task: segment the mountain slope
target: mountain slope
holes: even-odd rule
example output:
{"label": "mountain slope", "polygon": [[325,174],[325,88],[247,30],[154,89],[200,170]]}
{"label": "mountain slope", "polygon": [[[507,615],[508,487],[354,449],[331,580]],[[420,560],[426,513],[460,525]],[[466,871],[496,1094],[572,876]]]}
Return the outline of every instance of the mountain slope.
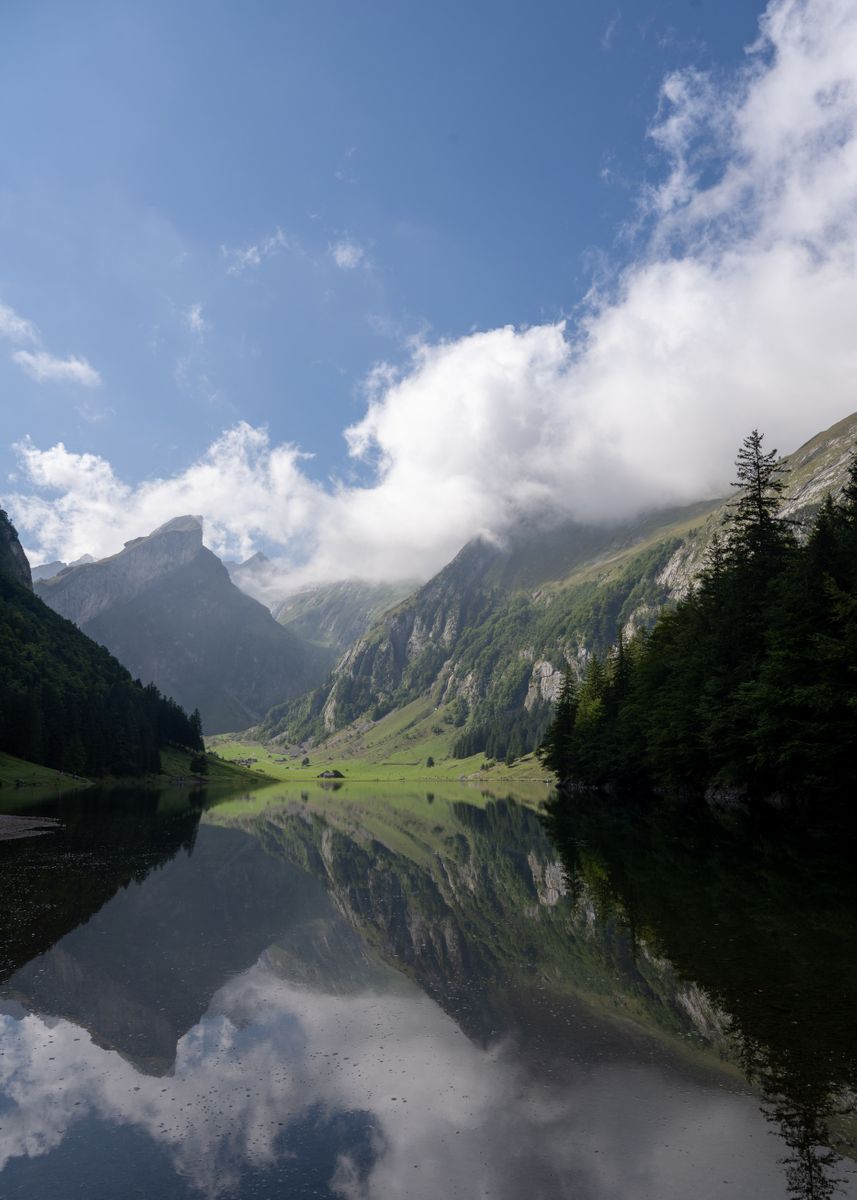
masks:
{"label": "mountain slope", "polygon": [[[569,523],[546,532],[521,528],[502,547],[479,539],[468,544],[450,564],[355,643],[324,686],[305,697],[272,710],[261,727],[262,736],[292,741],[324,736],[357,721],[365,724],[424,696],[439,710],[437,717],[463,727],[458,753],[519,754],[535,745],[567,663],[580,670],[592,652],[605,652],[619,630],[651,625],[659,610],[685,593],[702,564],[712,536],[722,526],[726,502],[720,500],[645,516],[619,527],[581,527]],[[827,491],[841,488],[857,435],[857,414],[812,439],[785,461],[790,469],[787,515],[797,520],[810,520]]]}
{"label": "mountain slope", "polygon": [[308,644],[277,624],[266,608],[238,589],[217,557],[202,545],[202,527],[197,517],[185,516],[167,523],[147,537],[130,541],[120,553],[104,560],[64,570],[52,579],[37,582],[36,591],[47,603],[109,649],[143,682],[153,681],[189,709],[199,708],[206,732],[213,733],[244,727],[260,719],[273,703],[305,691],[322,679],[332,660],[329,653]]}
{"label": "mountain slope", "polygon": [[171,744],[201,749],[199,733],[178,706],[161,696],[155,688],[142,688],[111,654],[54,612],[29,590],[29,566],[6,514],[0,511],[0,751],[46,766],[82,775],[137,775],[160,769],[159,747]]}
{"label": "mountain slope", "polygon": [[417,585],[413,582],[373,584],[353,580],[302,589],[272,607],[273,615],[281,624],[303,638],[329,647],[338,655],[342,654],[389,610],[413,593]]}

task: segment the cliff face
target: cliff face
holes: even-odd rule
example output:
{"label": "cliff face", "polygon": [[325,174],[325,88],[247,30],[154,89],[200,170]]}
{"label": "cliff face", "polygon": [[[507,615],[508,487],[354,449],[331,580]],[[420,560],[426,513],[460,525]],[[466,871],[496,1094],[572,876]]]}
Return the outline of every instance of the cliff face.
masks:
{"label": "cliff face", "polygon": [[[467,707],[473,721],[492,721],[497,713],[531,711],[554,700],[567,662],[582,671],[592,652],[602,653],[614,642],[619,627],[629,633],[652,624],[662,607],[684,596],[703,565],[712,536],[722,527],[727,502],[715,501],[640,517],[637,521],[614,527],[558,526],[550,530],[520,528],[504,546],[474,540],[433,579],[390,612],[350,648],[327,683],[302,705],[288,705],[268,716],[265,732],[297,739],[339,729],[353,721],[373,717],[428,694],[437,706],[454,702]],[[841,490],[857,437],[856,414],[814,438],[785,460],[789,470],[786,515],[799,522],[812,518],[827,492]]]}
{"label": "cliff face", "polygon": [[17,533],[4,510],[0,509],[0,573],[32,591],[32,582],[30,566],[18,539]]}
{"label": "cliff face", "polygon": [[109,558],[65,570],[52,579],[38,582],[37,593],[51,606],[113,652],[136,678],[153,683],[189,710],[199,708],[207,734],[242,729],[256,723],[272,705],[315,686],[329,667],[330,658],[277,624],[267,609],[233,585],[222,562],[203,545],[200,520],[187,516],[166,523],[147,537],[130,541],[120,553]]}

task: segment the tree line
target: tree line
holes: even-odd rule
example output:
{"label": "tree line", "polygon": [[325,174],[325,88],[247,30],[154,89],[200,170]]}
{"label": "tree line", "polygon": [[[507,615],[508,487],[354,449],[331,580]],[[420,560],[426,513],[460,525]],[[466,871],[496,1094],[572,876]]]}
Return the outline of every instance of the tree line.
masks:
{"label": "tree line", "polygon": [[162,695],[154,685],[143,686],[109,653],[16,582],[0,574],[0,750],[41,765],[85,776],[136,776],[160,770],[160,748],[173,745],[199,753],[204,750],[199,712],[189,715],[173,700]]}
{"label": "tree line", "polygon": [[785,470],[774,451],[765,453],[762,435],[755,429],[744,441],[737,458],[736,499],[730,503],[723,529],[712,540],[704,569],[689,595],[659,617],[651,631],[619,638],[607,656],[593,655],[580,682],[568,669],[540,753],[544,764],[563,781],[596,786],[648,786],[668,791],[691,792],[714,786],[753,795],[848,795],[857,782],[857,455],[852,459],[845,488],[837,500],[828,494],[805,536],[781,513]]}

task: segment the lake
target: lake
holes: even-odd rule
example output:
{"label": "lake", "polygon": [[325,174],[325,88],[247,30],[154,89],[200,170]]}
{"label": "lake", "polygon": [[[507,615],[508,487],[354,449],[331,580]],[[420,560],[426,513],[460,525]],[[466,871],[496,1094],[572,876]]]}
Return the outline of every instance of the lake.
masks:
{"label": "lake", "polygon": [[347,1200],[470,1198],[501,1200],[705,1200],[716,1197],[857,1197],[857,1032],[857,888],[849,857],[832,852],[824,830],[802,838],[712,817],[584,803],[560,810],[455,785],[432,791],[403,784],[401,789],[275,787],[249,795],[88,791],[51,801],[5,795],[4,810],[33,822],[32,834],[0,842],[3,911],[0,922],[0,1194],[4,1197],[343,1197]]}

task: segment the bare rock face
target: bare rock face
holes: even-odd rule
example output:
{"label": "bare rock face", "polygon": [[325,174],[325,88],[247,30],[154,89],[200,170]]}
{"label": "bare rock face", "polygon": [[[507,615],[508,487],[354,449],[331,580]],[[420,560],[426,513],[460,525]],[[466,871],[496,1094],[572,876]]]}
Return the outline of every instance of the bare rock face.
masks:
{"label": "bare rock face", "polygon": [[524,706],[529,710],[540,701],[554,702],[558,696],[562,683],[564,671],[547,660],[541,660],[534,663],[532,673]]}
{"label": "bare rock face", "polygon": [[158,580],[194,559],[203,549],[201,519],[193,516],[183,516],[167,522],[148,536],[130,540],[122,551],[108,558],[68,568],[50,579],[38,581],[36,591],[51,607],[81,627],[109,607],[132,600]]}
{"label": "bare rock face", "polygon": [[0,509],[0,574],[12,579],[29,590],[33,590],[30,566],[18,539],[17,533],[4,510]]}

